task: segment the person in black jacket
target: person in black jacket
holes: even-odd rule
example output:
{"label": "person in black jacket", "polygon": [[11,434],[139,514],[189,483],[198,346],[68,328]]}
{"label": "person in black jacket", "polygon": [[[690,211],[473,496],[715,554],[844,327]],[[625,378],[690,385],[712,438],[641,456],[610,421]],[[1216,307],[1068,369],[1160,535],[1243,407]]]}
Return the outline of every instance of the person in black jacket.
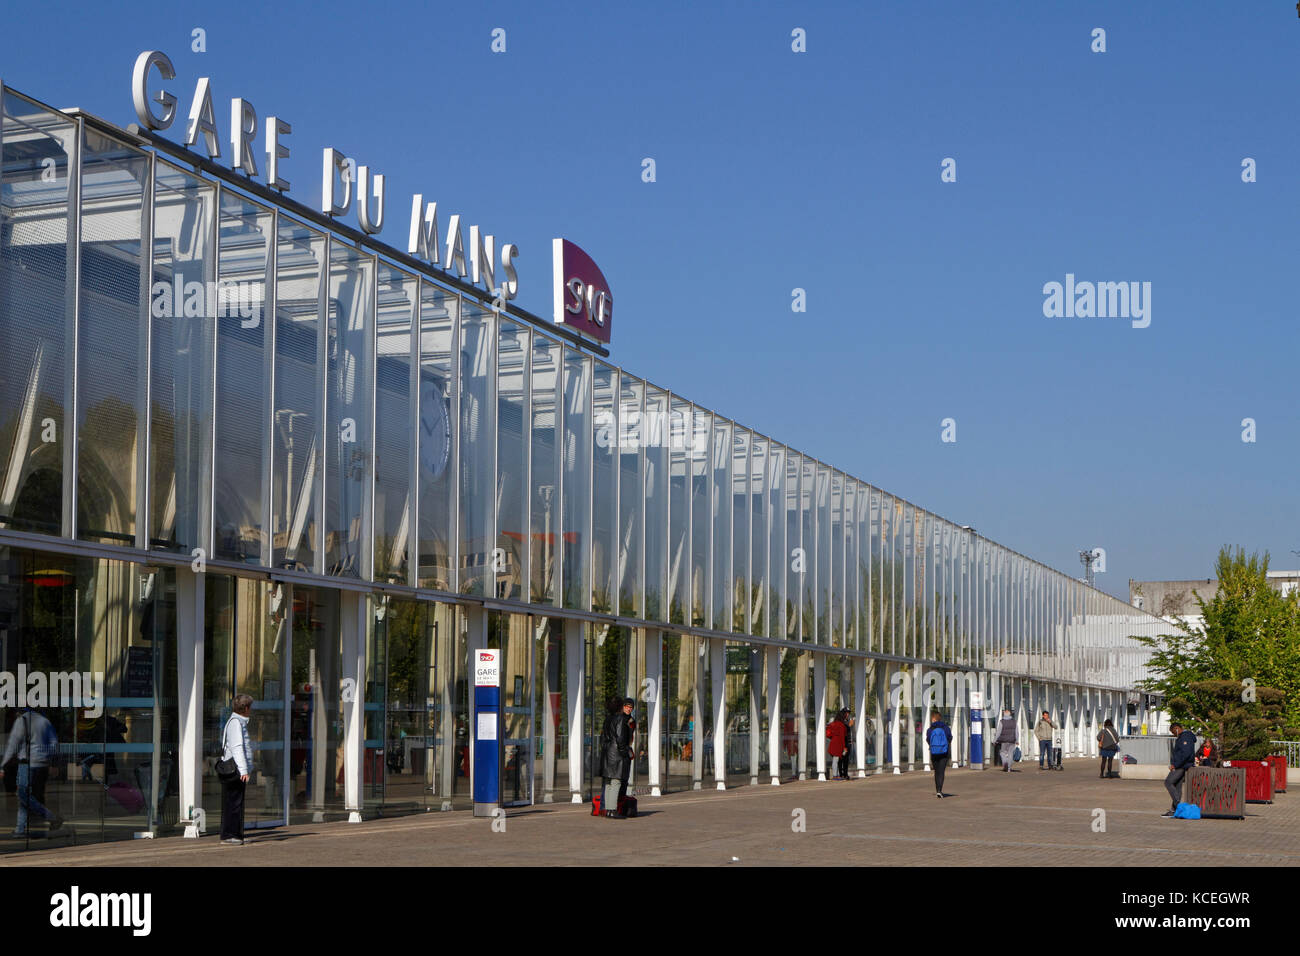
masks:
{"label": "person in black jacket", "polygon": [[1195,763],[1196,735],[1190,731],[1184,730],[1181,724],[1173,723],[1170,729],[1172,734],[1176,737],[1171,756],[1170,771],[1165,780],[1165,786],[1171,797],[1171,809],[1162,815],[1166,817],[1173,817],[1181,797],[1181,785],[1186,772]]}
{"label": "person in black jacket", "polygon": [[618,819],[618,800],[621,787],[630,774],[631,764],[631,737],[630,716],[632,708],[630,698],[626,701],[617,697],[610,699],[607,718],[600,737],[600,774],[603,779],[603,814],[606,818]]}

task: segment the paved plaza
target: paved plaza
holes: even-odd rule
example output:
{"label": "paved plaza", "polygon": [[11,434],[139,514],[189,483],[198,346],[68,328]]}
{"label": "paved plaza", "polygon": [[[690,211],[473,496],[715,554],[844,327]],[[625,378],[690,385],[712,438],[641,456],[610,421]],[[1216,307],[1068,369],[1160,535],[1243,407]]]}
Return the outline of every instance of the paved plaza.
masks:
{"label": "paved plaza", "polygon": [[[590,805],[559,804],[508,811],[504,832],[493,832],[492,821],[462,811],[349,823],[301,825],[254,833],[244,847],[223,847],[211,833],[198,841],[176,838],[51,849],[0,857],[0,866],[103,865],[131,866],[286,865],[491,866],[554,865],[773,866],[785,865],[1048,866],[1300,866],[1300,796],[1279,794],[1273,804],[1248,804],[1245,820],[1181,821],[1160,817],[1168,802],[1160,781],[1098,780],[1096,761],[1067,760],[1064,772],[1041,772],[1032,763],[1017,772],[950,770],[945,786],[949,799],[935,799],[931,774],[920,772],[827,782],[810,781],[640,798],[640,818],[616,822],[590,816]],[[1105,811],[1104,831],[1094,831],[1098,809]],[[802,818],[805,832],[792,829]]]}

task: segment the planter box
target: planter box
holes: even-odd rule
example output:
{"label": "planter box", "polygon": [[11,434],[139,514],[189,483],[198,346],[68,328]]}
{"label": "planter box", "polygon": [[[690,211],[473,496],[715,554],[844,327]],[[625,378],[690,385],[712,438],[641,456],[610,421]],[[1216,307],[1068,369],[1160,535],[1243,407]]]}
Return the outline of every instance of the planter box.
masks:
{"label": "planter box", "polygon": [[1188,769],[1184,783],[1185,802],[1192,803],[1200,808],[1202,817],[1212,818],[1243,819],[1246,791],[1246,769],[1237,767],[1212,768],[1208,767],[1193,767]]}
{"label": "planter box", "polygon": [[1273,776],[1274,771],[1268,762],[1262,761],[1233,760],[1235,761],[1225,761],[1225,767],[1245,770],[1245,798],[1247,802],[1271,803],[1274,797]]}
{"label": "planter box", "polygon": [[1266,762],[1270,764],[1274,770],[1274,792],[1285,793],[1287,788],[1287,757],[1284,755],[1275,755],[1268,758]]}

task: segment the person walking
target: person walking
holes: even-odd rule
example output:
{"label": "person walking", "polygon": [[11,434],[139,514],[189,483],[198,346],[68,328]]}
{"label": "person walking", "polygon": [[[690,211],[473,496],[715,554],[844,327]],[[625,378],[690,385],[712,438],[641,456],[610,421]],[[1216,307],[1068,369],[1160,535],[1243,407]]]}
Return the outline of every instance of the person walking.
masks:
{"label": "person walking", "polygon": [[1040,771],[1044,770],[1044,759],[1046,759],[1046,769],[1051,769],[1054,765],[1052,752],[1053,748],[1052,744],[1055,728],[1050,719],[1049,712],[1044,710],[1034,729],[1034,733],[1039,745],[1039,767]]}
{"label": "person walking", "polygon": [[620,819],[618,812],[618,799],[620,791],[630,772],[632,753],[630,719],[632,700],[614,697],[609,701],[608,714],[600,737],[600,774],[603,780],[602,812],[605,818]]}
{"label": "person walking", "polygon": [[1013,761],[1014,751],[1018,743],[1018,727],[1009,707],[1003,707],[995,742],[998,746],[1003,772],[1010,772]]}
{"label": "person walking", "polygon": [[1181,784],[1188,769],[1194,765],[1196,753],[1196,735],[1190,731],[1185,730],[1181,724],[1175,723],[1170,726],[1170,733],[1176,738],[1173,747],[1171,755],[1170,771],[1165,780],[1165,786],[1171,798],[1171,808],[1161,816],[1174,817],[1181,795]]}
{"label": "person walking", "polygon": [[1099,752],[1101,758],[1100,779],[1107,779],[1113,771],[1113,760],[1119,749],[1119,739],[1111,719],[1107,718],[1104,722],[1103,727],[1097,738],[1100,747]]}
{"label": "person walking", "polygon": [[222,786],[221,844],[226,845],[243,845],[243,823],[245,794],[252,767],[252,749],[247,727],[254,698],[246,694],[237,694],[232,701],[232,713],[223,730],[221,757],[216,769]]}
{"label": "person walking", "polygon": [[843,708],[827,726],[826,737],[829,742],[828,752],[835,763],[835,773],[832,779],[837,780],[847,779],[848,746],[848,708]]}
{"label": "person walking", "polygon": [[45,790],[52,763],[58,751],[57,735],[50,721],[33,707],[26,707],[13,725],[0,767],[15,766],[18,805],[16,827],[11,834],[16,837],[27,836],[29,811],[35,813],[47,821],[50,833],[63,826],[63,818],[45,805]]}
{"label": "person walking", "polygon": [[931,765],[933,769],[936,794],[938,798],[944,798],[943,786],[945,774],[951,758],[953,736],[949,725],[942,720],[938,710],[932,710],[930,716],[931,723],[926,732],[931,758]]}

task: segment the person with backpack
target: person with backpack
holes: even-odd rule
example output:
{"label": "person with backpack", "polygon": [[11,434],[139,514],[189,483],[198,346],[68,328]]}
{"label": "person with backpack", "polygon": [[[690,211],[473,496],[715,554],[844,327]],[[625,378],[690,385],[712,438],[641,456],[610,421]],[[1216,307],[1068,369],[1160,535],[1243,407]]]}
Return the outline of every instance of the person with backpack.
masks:
{"label": "person with backpack", "polygon": [[1039,745],[1039,767],[1040,771],[1044,770],[1044,760],[1046,760],[1046,769],[1051,769],[1053,765],[1052,744],[1055,728],[1050,719],[1049,712],[1044,710],[1040,719],[1035,726],[1034,733]]}
{"label": "person with backpack", "polygon": [[1099,754],[1101,758],[1100,779],[1107,779],[1113,771],[1113,760],[1119,749],[1119,739],[1112,720],[1108,718],[1104,721],[1103,727],[1097,738],[1100,746]]}
{"label": "person with backpack", "polygon": [[944,797],[943,786],[945,773],[951,759],[953,735],[949,725],[942,720],[938,710],[932,710],[930,715],[931,723],[926,732],[926,739],[930,752],[935,784],[936,795],[939,799]]}
{"label": "person with backpack", "polygon": [[998,732],[994,742],[998,745],[1003,772],[1010,772],[1015,749],[1018,743],[1018,729],[1016,721],[1008,707],[1003,707],[1002,716],[998,725]]}
{"label": "person with backpack", "polygon": [[829,742],[828,753],[835,762],[835,774],[832,779],[837,780],[848,780],[849,730],[848,708],[843,708],[827,726],[826,737]]}

